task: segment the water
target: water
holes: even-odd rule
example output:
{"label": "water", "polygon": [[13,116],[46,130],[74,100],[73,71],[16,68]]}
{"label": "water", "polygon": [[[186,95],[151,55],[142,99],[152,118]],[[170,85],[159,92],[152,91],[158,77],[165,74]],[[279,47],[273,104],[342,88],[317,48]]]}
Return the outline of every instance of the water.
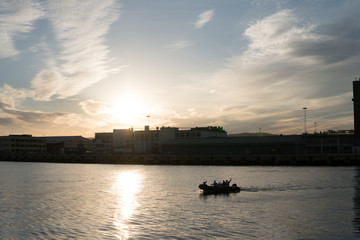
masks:
{"label": "water", "polygon": [[[207,166],[152,166],[130,165],[69,164],[0,162],[0,239],[354,239],[360,237],[360,170],[354,167],[231,167]],[[209,184],[215,180],[230,179],[244,189],[239,193],[224,195],[200,195],[197,186],[207,179]]]}

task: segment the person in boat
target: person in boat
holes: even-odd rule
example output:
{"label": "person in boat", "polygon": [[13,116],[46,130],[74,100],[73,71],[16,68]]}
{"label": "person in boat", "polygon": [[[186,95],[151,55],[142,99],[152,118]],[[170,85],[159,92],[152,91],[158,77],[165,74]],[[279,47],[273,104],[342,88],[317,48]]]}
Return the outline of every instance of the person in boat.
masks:
{"label": "person in boat", "polygon": [[206,181],[202,183],[204,184],[202,185],[206,186],[207,184],[206,185],[207,181]]}
{"label": "person in boat", "polygon": [[223,182],[222,186],[225,187],[229,187],[230,185],[231,179],[229,180],[223,180]]}

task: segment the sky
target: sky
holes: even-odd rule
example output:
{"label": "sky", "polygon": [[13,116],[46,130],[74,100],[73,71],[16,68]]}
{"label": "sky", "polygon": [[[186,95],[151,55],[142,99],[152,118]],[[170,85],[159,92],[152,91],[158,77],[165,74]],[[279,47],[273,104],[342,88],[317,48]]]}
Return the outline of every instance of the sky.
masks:
{"label": "sky", "polygon": [[277,134],[300,134],[304,132],[353,129],[352,81],[360,76],[360,33],[359,0],[201,0],[61,0],[1,0],[0,8],[0,135],[19,134],[31,134],[35,136],[51,136],[80,135],[93,138],[96,132],[110,132],[114,129],[143,129],[146,124],[152,129],[164,126],[184,128],[208,126],[222,126],[228,133],[257,132],[267,132]]}

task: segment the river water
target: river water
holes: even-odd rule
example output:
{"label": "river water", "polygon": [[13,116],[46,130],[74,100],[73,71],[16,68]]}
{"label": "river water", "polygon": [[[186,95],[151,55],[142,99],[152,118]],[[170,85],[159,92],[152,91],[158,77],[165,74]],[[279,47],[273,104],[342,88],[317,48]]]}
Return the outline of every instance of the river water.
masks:
{"label": "river water", "polygon": [[[103,165],[99,164],[71,164],[0,162],[0,239],[354,239],[360,237],[360,169],[353,167],[254,167],[186,166]],[[234,193],[226,195],[201,195],[197,186],[207,179],[209,184],[215,180],[231,179],[243,189],[240,193]]]}

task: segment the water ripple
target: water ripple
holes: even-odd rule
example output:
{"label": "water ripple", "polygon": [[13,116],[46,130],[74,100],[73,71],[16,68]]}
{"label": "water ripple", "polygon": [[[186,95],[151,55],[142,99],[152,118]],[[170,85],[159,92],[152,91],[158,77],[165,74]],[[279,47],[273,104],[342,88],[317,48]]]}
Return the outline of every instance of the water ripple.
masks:
{"label": "water ripple", "polygon": [[[0,169],[0,239],[200,239],[335,239],[354,239],[354,232],[360,232],[359,178],[354,178],[358,170],[347,168],[251,168],[164,166],[90,165],[52,164],[18,164],[4,163]],[[200,195],[197,186],[205,179],[228,179],[230,175],[242,189],[240,193],[225,195]]]}

